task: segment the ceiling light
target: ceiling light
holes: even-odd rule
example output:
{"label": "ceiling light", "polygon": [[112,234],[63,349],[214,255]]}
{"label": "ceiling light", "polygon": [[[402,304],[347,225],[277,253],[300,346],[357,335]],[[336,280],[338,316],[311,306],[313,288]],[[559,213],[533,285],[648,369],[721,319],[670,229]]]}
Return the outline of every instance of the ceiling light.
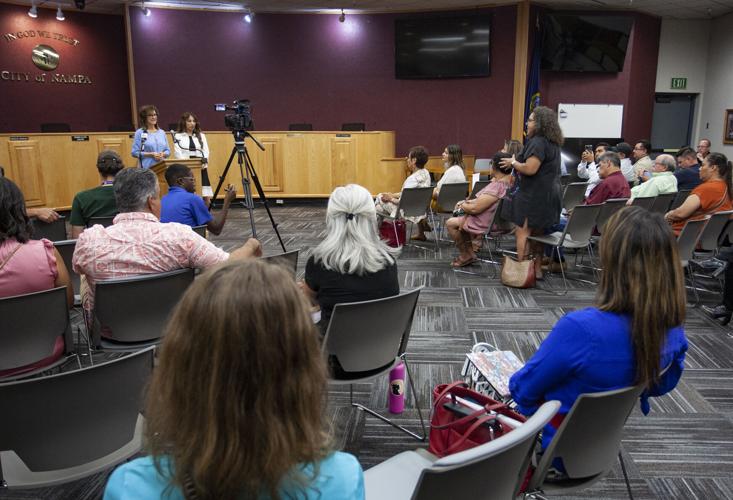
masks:
{"label": "ceiling light", "polygon": [[338,21],[342,23],[345,22],[345,14],[343,9],[341,9],[341,13],[338,19],[340,20]]}
{"label": "ceiling light", "polygon": [[33,18],[37,18],[38,14],[37,12],[37,8],[35,4],[35,0],[34,2],[33,0],[32,5],[28,12],[28,15]]}
{"label": "ceiling light", "polygon": [[82,10],[85,8],[85,0],[75,0],[75,2],[74,2],[77,8],[77,9]]}
{"label": "ceiling light", "polygon": [[148,17],[151,15],[151,11],[147,8],[146,9],[144,0],[141,3],[141,7],[143,15],[147,17]]}
{"label": "ceiling light", "polygon": [[60,7],[60,4],[57,4],[57,8],[56,19],[59,21],[64,21],[65,19],[64,13],[63,12]]}
{"label": "ceiling light", "polygon": [[246,23],[251,23],[255,14],[250,10],[248,10],[244,16],[243,19]]}

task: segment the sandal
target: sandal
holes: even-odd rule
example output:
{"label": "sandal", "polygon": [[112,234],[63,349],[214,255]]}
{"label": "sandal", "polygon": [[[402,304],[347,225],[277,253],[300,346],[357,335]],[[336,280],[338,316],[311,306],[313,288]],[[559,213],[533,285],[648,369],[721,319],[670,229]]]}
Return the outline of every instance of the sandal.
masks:
{"label": "sandal", "polygon": [[465,261],[460,259],[460,257],[458,257],[451,263],[451,267],[456,268],[458,268],[465,267],[474,263],[478,260],[476,257],[470,258],[465,260]]}

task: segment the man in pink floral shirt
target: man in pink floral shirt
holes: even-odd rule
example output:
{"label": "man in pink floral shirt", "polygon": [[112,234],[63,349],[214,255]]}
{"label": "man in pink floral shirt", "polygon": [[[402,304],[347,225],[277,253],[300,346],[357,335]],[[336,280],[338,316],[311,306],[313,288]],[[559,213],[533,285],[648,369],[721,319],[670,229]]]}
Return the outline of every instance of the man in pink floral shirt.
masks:
{"label": "man in pink floral shirt", "polygon": [[96,225],[84,231],[78,238],[73,258],[73,269],[82,276],[81,296],[84,309],[88,314],[94,307],[94,281],[163,272],[189,267],[196,268],[206,268],[230,259],[255,257],[261,255],[260,242],[251,238],[241,247],[230,253],[225,252],[197,234],[188,226],[175,223],[160,223],[160,191],[156,175],[151,170],[128,168],[119,173],[115,179],[114,188],[119,215],[115,217],[113,225],[106,228],[100,225]]}

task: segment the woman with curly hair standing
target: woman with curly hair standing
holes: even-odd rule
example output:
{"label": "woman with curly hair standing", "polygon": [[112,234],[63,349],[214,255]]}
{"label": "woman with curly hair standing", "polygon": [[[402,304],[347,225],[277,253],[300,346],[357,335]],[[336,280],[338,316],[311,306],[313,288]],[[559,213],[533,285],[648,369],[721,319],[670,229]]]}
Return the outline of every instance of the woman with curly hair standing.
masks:
{"label": "woman with curly hair standing", "polygon": [[[527,122],[527,140],[521,152],[515,157],[502,160],[502,166],[511,166],[518,175],[519,181],[518,188],[510,204],[503,205],[501,217],[518,225],[515,233],[518,259],[523,260],[531,254],[542,256],[542,243],[529,243],[528,236],[543,234],[545,229],[558,223],[560,216],[562,199],[560,182],[561,162],[561,154],[560,147],[564,140],[555,112],[545,106],[538,106],[530,115]],[[535,271],[538,278],[542,277],[541,266],[541,259],[536,259],[535,264]]]}

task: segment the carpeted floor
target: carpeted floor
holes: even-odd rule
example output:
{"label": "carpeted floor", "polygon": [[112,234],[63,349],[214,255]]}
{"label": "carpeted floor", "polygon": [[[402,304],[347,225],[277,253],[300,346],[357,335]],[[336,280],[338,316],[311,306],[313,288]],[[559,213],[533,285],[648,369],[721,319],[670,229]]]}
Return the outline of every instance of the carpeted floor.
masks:
{"label": "carpeted floor", "polygon": [[[482,273],[484,277],[452,271],[448,263],[453,255],[452,246],[443,242],[439,258],[430,244],[421,244],[426,250],[406,246],[398,261],[401,288],[408,289],[424,285],[415,315],[408,351],[421,408],[427,420],[432,389],[436,384],[459,379],[464,355],[476,341],[487,341],[502,349],[512,350],[523,360],[530,356],[558,319],[567,312],[594,304],[595,285],[571,280],[568,295],[558,296],[546,291],[562,289],[560,277],[541,282],[542,289],[520,290],[503,287],[490,267],[471,266],[470,270]],[[733,498],[733,335],[731,330],[710,320],[697,308],[689,306],[685,328],[690,344],[684,376],[674,392],[652,401],[652,412],[646,418],[636,409],[626,425],[622,449],[636,499],[696,498],[701,499]],[[333,425],[335,445],[356,455],[365,469],[399,452],[417,447],[420,443],[349,406],[348,386],[334,386],[330,390],[329,417]],[[299,277],[312,247],[320,241],[324,233],[325,202],[302,204],[287,202],[284,206],[273,206],[273,213],[287,250],[300,248]],[[0,492],[0,499],[92,499],[101,496],[106,474],[74,483],[44,490]],[[234,209],[221,236],[210,239],[227,250],[240,245],[251,232],[246,210]],[[620,469],[617,465],[605,480],[571,498],[628,498]],[[375,383],[355,386],[354,399],[375,408],[387,409],[387,379]],[[256,209],[257,232],[267,254],[279,253],[279,245],[263,208]],[[395,420],[415,429],[419,429],[419,420],[409,393],[408,409]],[[718,294],[702,294],[703,303],[717,303]],[[590,279],[591,273],[570,270],[571,276]]]}

